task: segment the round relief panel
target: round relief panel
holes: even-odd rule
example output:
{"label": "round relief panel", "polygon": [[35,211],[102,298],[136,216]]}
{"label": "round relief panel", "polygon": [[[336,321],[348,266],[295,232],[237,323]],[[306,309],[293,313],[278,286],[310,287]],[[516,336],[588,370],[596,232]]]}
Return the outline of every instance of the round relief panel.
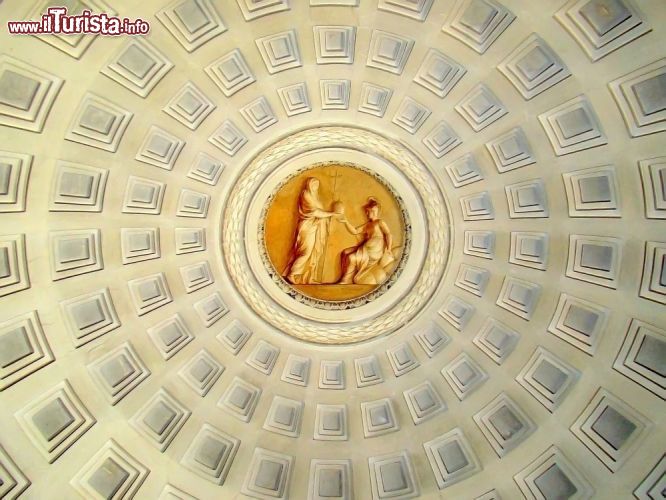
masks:
{"label": "round relief panel", "polygon": [[414,317],[428,301],[440,281],[448,261],[450,241],[449,213],[438,184],[417,156],[404,146],[369,131],[348,127],[319,127],[298,132],[270,146],[256,156],[241,172],[230,194],[222,225],[222,247],[226,265],[236,287],[251,307],[264,319],[282,331],[303,340],[329,344],[351,343],[390,333]]}
{"label": "round relief panel", "polygon": [[396,281],[409,252],[411,233],[407,210],[401,198],[385,180],[372,170],[353,164],[332,161],[316,164],[296,172],[280,183],[271,195],[262,218],[264,231],[260,234],[265,250],[265,263],[274,279],[285,291],[305,296],[314,307],[329,308],[357,307],[376,299]]}

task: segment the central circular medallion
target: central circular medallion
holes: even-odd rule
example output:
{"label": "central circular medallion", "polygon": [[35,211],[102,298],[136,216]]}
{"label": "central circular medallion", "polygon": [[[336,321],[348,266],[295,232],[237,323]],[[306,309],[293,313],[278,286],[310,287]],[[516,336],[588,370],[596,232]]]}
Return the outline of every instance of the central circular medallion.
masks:
{"label": "central circular medallion", "polygon": [[328,126],[300,130],[262,149],[242,167],[226,202],[221,228],[221,253],[233,284],[252,309],[274,327],[299,339],[324,344],[344,344],[363,341],[395,331],[416,316],[426,305],[438,286],[448,262],[450,246],[449,210],[438,183],[421,159],[404,145],[367,130],[345,126]]}
{"label": "central circular medallion", "polygon": [[398,278],[409,251],[411,239],[408,213],[402,199],[386,181],[375,172],[352,163],[328,161],[314,164],[298,170],[278,184],[271,194],[264,210],[261,236],[264,250],[263,260],[276,284],[287,293],[310,305],[327,309],[358,307],[375,299],[387,291]]}

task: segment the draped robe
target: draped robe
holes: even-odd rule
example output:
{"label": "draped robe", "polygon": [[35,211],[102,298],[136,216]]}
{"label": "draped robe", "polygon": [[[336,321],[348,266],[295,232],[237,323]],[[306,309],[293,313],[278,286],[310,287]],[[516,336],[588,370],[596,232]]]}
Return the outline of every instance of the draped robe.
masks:
{"label": "draped robe", "polygon": [[329,226],[329,218],[317,217],[318,213],[325,210],[316,193],[305,187],[301,193],[298,204],[299,218],[295,239],[290,258],[283,275],[291,284],[315,284],[319,283],[316,275],[319,264],[324,254]]}
{"label": "draped robe", "polygon": [[385,281],[395,259],[391,251],[387,246],[384,234],[380,227],[380,221],[369,221],[363,229],[364,240],[359,245],[342,250],[341,259],[342,276],[337,283],[346,284],[378,285]]}

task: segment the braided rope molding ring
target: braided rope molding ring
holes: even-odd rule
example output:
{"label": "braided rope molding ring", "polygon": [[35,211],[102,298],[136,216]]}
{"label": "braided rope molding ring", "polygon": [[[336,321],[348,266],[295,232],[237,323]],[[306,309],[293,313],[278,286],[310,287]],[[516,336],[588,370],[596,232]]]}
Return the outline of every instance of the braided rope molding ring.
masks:
{"label": "braided rope molding ring", "polygon": [[[365,129],[337,126],[309,128],[293,134],[273,144],[255,156],[239,175],[229,197],[223,217],[222,248],[227,269],[237,289],[249,305],[266,321],[285,333],[306,341],[323,344],[344,344],[358,342],[393,332],[408,322],[425,306],[436,290],[445,270],[450,251],[450,233],[449,212],[436,180],[415,154],[404,146]],[[284,309],[267,296],[254,278],[245,252],[244,227],[248,205],[264,178],[282,163],[296,155],[317,149],[338,147],[370,153],[391,163],[406,176],[420,196],[427,218],[428,247],[419,277],[411,290],[386,312],[362,322],[351,324],[320,323],[302,318]]]}

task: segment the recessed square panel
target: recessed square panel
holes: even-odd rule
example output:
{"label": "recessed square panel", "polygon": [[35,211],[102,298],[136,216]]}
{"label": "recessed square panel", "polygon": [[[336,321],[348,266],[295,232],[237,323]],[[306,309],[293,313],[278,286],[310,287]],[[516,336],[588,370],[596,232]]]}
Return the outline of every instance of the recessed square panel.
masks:
{"label": "recessed square panel", "polygon": [[612,472],[616,472],[639,445],[640,441],[644,439],[652,426],[651,422],[640,413],[601,387],[578,418],[572,425],[571,430],[602,463]]}
{"label": "recessed square panel", "polygon": [[227,29],[213,4],[210,0],[176,0],[156,13],[156,17],[187,52],[193,52],[212,39],[225,32]]}

